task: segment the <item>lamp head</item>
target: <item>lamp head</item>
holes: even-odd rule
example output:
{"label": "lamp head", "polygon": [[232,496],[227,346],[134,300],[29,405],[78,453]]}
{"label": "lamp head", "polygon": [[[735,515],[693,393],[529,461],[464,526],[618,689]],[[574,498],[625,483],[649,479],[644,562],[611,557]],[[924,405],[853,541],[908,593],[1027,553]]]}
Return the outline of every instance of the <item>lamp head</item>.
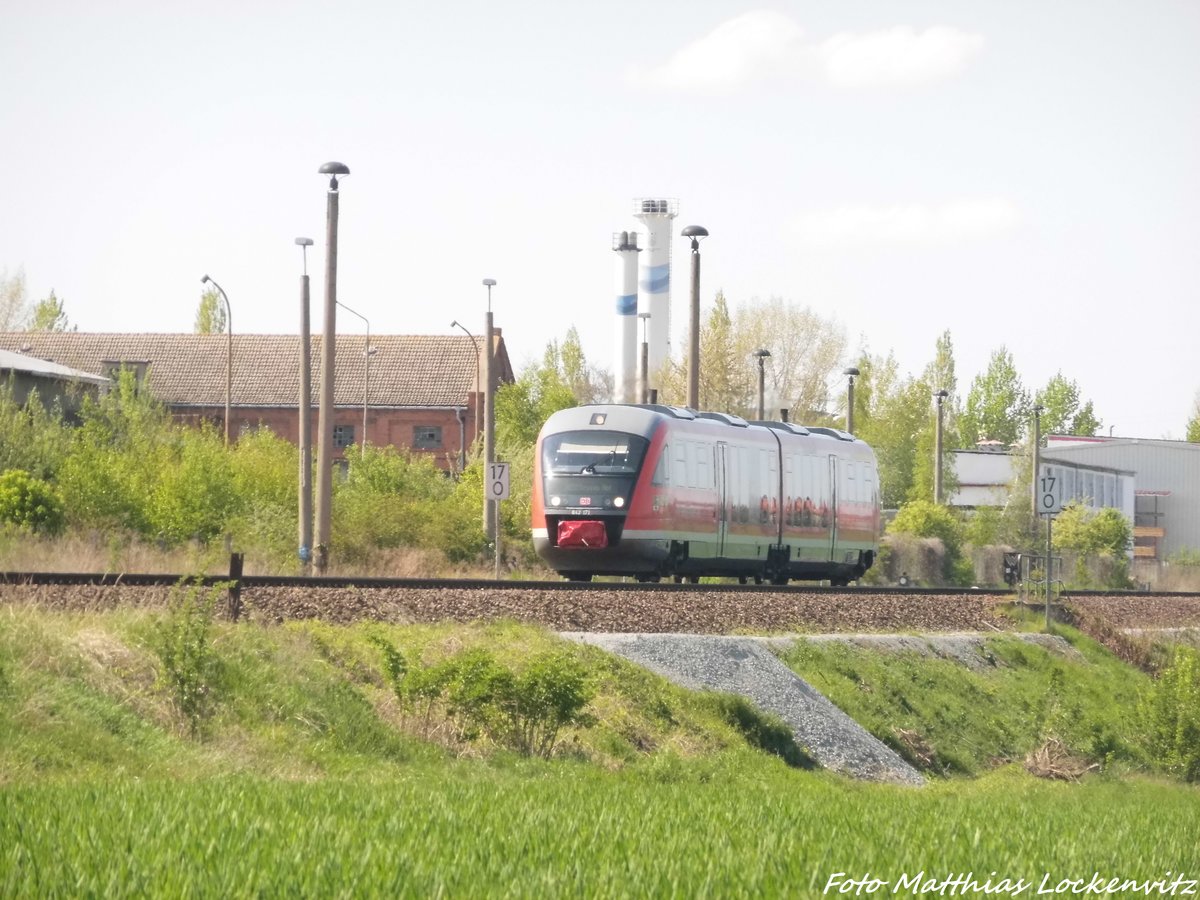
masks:
{"label": "lamp head", "polygon": [[313,243],[313,239],[306,237],[296,237],[294,243],[299,246],[304,247],[312,246],[314,242]]}
{"label": "lamp head", "polygon": [[334,161],[323,164],[318,170],[319,174],[326,174],[330,175],[330,180],[329,191],[337,191],[338,187],[338,176],[347,176],[351,173],[347,165]]}
{"label": "lamp head", "polygon": [[709,232],[703,226],[693,225],[685,227],[680,234],[685,237],[691,238],[691,248],[694,252],[699,250],[699,240],[708,236]]}
{"label": "lamp head", "polygon": [[944,389],[940,389],[933,394],[938,399],[939,403],[943,400],[949,396],[949,392]]}
{"label": "lamp head", "polygon": [[761,361],[771,356],[771,352],[765,348],[761,348],[755,351],[754,351],[753,355]]}
{"label": "lamp head", "polygon": [[843,370],[843,374],[848,376],[852,378],[856,376],[860,375],[860,370],[855,367],[848,367]]}
{"label": "lamp head", "polygon": [[201,278],[201,283],[204,284],[208,283],[210,280],[209,276],[206,274]]}
{"label": "lamp head", "polygon": [[495,286],[498,282],[494,279],[490,278],[485,278],[482,282],[483,285],[489,287]]}

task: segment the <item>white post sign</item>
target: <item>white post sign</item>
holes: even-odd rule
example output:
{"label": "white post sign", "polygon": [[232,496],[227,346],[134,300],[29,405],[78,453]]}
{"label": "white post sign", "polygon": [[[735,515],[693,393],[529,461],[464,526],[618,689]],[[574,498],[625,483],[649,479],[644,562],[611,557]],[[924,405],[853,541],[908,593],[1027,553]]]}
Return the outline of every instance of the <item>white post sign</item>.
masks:
{"label": "white post sign", "polygon": [[510,464],[506,462],[490,462],[488,466],[487,497],[492,500],[507,500],[510,495]]}
{"label": "white post sign", "polygon": [[1050,467],[1041,467],[1039,474],[1038,490],[1037,494],[1038,500],[1037,515],[1054,515],[1060,513],[1063,507],[1062,496],[1063,490],[1061,477],[1050,474]]}

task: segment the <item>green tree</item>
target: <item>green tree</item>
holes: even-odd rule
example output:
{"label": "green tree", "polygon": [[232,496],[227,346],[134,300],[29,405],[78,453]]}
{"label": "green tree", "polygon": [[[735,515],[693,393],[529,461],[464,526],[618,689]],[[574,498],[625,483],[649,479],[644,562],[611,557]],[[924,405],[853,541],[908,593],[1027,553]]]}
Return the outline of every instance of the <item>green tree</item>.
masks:
{"label": "green tree", "polygon": [[194,332],[198,334],[223,334],[226,329],[226,314],[222,298],[216,289],[209,287],[202,292],[195,319]]}
{"label": "green tree", "polygon": [[1041,425],[1044,434],[1059,433],[1090,436],[1095,434],[1101,424],[1094,414],[1092,400],[1081,404],[1081,394],[1077,382],[1066,379],[1060,370],[1050,380],[1044,388],[1035,394],[1034,403],[1042,406]]}
{"label": "green tree", "polygon": [[542,361],[525,367],[514,382],[500,387],[496,395],[496,426],[497,442],[507,453],[533,445],[542,426],[548,417],[558,410],[578,405],[578,399],[568,383],[562,360],[560,345],[552,341],[547,345]]}
{"label": "green tree", "polygon": [[60,332],[77,331],[76,327],[69,325],[69,320],[65,313],[63,303],[56,295],[52,288],[49,296],[35,304],[29,320],[28,330],[40,332]]}
{"label": "green tree", "polygon": [[[809,309],[777,298],[749,301],[731,312],[725,295],[719,291],[702,325],[700,339],[699,401],[702,408],[754,417],[757,409],[757,349],[767,349],[771,355],[765,361],[764,403],[767,410],[788,408],[794,421],[822,422],[828,418],[826,408],[830,401],[829,382],[841,366],[846,340],[840,327]],[[686,345],[664,365],[658,381],[660,401],[683,406],[687,400],[687,350]]]}
{"label": "green tree", "polygon": [[555,363],[564,383],[575,397],[577,403],[581,405],[606,401],[612,394],[613,382],[611,373],[589,363],[584,353],[579,335],[575,326],[570,326],[560,345],[551,343],[557,354]]}
{"label": "green tree", "polygon": [[0,271],[0,332],[18,331],[24,328],[30,313],[28,306],[24,270],[19,268],[11,277],[6,269]]}
{"label": "green tree", "polygon": [[1200,442],[1200,393],[1198,392],[1193,405],[1193,411],[1191,416],[1187,423],[1185,439],[1191,442]]}
{"label": "green tree", "polygon": [[983,439],[995,440],[1010,446],[1019,442],[1025,432],[1032,407],[1029,396],[1023,386],[1010,352],[1002,345],[991,357],[987,370],[974,378],[968,394],[965,408],[960,418],[960,434],[964,446],[972,447]]}

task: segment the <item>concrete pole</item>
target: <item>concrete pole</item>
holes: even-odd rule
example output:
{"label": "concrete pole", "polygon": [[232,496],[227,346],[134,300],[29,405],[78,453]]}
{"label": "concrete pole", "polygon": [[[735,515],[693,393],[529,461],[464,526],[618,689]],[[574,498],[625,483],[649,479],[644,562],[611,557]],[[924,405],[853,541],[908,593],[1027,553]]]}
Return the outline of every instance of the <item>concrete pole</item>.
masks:
{"label": "concrete pole", "polygon": [[760,354],[758,357],[758,391],[757,420],[762,421],[765,416],[764,402],[765,396],[765,372],[764,370],[765,356]]}
{"label": "concrete pole", "polygon": [[1034,407],[1034,419],[1032,441],[1031,463],[1032,467],[1030,495],[1031,501],[1031,512],[1033,519],[1033,533],[1036,538],[1038,530],[1038,477],[1040,465],[1040,417],[1043,407],[1039,405]]}
{"label": "concrete pole", "polygon": [[[493,359],[493,316],[490,306],[486,314],[483,340],[484,411],[484,422],[485,436],[484,445],[485,467],[495,461],[495,428],[494,385],[495,377]],[[485,487],[483,502],[483,522],[485,534],[488,540],[493,540],[496,536],[495,520],[496,514],[495,501],[490,498]]]}
{"label": "concrete pole", "polygon": [[637,386],[637,403],[642,404],[648,403],[648,394],[649,390],[648,377],[649,364],[648,321],[651,313],[639,313],[638,318],[643,322],[643,332],[640,353]]}
{"label": "concrete pole", "polygon": [[325,290],[324,327],[322,342],[322,365],[318,423],[319,436],[317,473],[316,520],[314,564],[317,574],[325,574],[329,564],[331,545],[331,518],[334,405],[334,380],[336,347],[336,305],[337,236],[339,197],[337,174],[349,174],[348,168],[339,163],[328,163],[321,167],[321,173],[331,175],[327,196],[327,244]]}
{"label": "concrete pole", "polygon": [[943,501],[943,473],[942,469],[943,457],[944,400],[948,393],[945,389],[935,392],[936,406],[935,455],[934,488],[934,503],[940,505]]}
{"label": "concrete pole", "polygon": [[699,410],[700,326],[700,259],[698,238],[693,237],[691,247],[691,290],[689,332],[688,393],[687,405],[692,409]]}
{"label": "concrete pole", "polygon": [[299,423],[299,538],[300,556],[304,570],[308,571],[310,566],[313,540],[313,503],[311,477],[312,465],[310,340],[310,282],[308,274],[303,274],[301,281],[300,352]]}

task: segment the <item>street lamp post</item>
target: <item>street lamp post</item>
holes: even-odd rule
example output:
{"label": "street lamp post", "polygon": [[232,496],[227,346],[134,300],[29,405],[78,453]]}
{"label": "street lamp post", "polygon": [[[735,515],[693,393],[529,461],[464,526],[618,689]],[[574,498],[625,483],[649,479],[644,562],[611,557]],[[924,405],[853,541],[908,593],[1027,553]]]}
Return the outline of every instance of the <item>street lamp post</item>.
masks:
{"label": "street lamp post", "polygon": [[1036,537],[1038,527],[1038,481],[1040,462],[1040,417],[1045,407],[1039,404],[1033,407],[1034,419],[1032,440],[1031,505],[1034,533]]}
{"label": "street lamp post", "polygon": [[349,167],[339,162],[330,162],[320,166],[319,173],[330,176],[327,198],[327,241],[325,287],[324,325],[322,348],[322,372],[318,428],[320,435],[318,451],[316,531],[314,553],[314,563],[318,574],[324,574],[328,566],[330,553],[332,478],[335,348],[336,336],[336,303],[337,236],[339,197],[338,177],[350,175]]}
{"label": "street lamp post", "polygon": [[860,374],[859,368],[853,367],[848,367],[843,370],[843,374],[848,376],[846,429],[848,433],[854,434],[854,378]]}
{"label": "street lamp post", "polygon": [[311,434],[310,285],[306,264],[306,249],[314,244],[313,239],[306,237],[297,237],[294,243],[302,248],[303,268],[301,288],[299,367],[300,380],[298,401],[299,423],[298,434],[299,466],[299,556],[306,572],[311,559],[313,539],[313,523],[311,475],[312,467]]}
{"label": "street lamp post", "polygon": [[456,320],[451,322],[451,327],[456,327],[464,331],[471,340],[475,348],[476,381],[475,385],[476,401],[474,405],[474,418],[475,422],[473,436],[473,442],[478,441],[480,432],[479,420],[480,416],[480,392],[482,388],[482,383],[480,371],[480,352],[478,342],[473,334],[461,323]]}
{"label": "street lamp post", "polygon": [[694,410],[699,408],[700,304],[700,265],[699,240],[709,235],[708,231],[702,226],[691,225],[684,228],[680,234],[691,239],[691,291],[689,337],[688,396],[687,405]]}
{"label": "street lamp post", "polygon": [[230,434],[231,400],[232,368],[232,320],[230,303],[225,292],[217,282],[205,274],[202,278],[202,284],[210,283],[216,288],[223,298],[226,310],[227,320],[227,344],[226,387],[224,421],[224,437],[225,445],[229,446]]}
{"label": "street lamp post", "polygon": [[637,403],[642,404],[648,403],[648,322],[652,313],[645,312],[637,314],[643,325],[642,334],[642,341],[640,347],[639,367],[638,372]]}
{"label": "street lamp post", "polygon": [[[485,406],[484,425],[485,433],[484,448],[485,466],[495,462],[495,377],[493,359],[493,316],[491,308],[491,290],[497,283],[495,279],[485,277],[481,283],[487,288],[488,304],[485,320],[483,356],[484,354]],[[489,492],[485,489],[483,503],[484,533],[489,540],[497,539],[496,519],[499,509],[495,501],[488,496]]]}
{"label": "street lamp post", "polygon": [[338,305],[348,312],[363,320],[366,327],[366,339],[364,353],[363,410],[362,433],[360,444],[360,457],[365,457],[365,449],[367,441],[367,424],[369,377],[369,365],[370,359],[377,350],[370,345],[370,324],[367,318],[340,301],[336,301]]}
{"label": "street lamp post", "polygon": [[943,498],[943,435],[944,413],[944,402],[949,393],[944,389],[939,389],[934,395],[936,403],[935,458],[934,485],[934,503],[941,505]]}
{"label": "street lamp post", "polygon": [[757,419],[761,421],[765,418],[764,393],[765,379],[765,373],[764,369],[765,359],[771,356],[771,352],[763,347],[755,351],[753,355],[757,358],[758,368],[758,394]]}

